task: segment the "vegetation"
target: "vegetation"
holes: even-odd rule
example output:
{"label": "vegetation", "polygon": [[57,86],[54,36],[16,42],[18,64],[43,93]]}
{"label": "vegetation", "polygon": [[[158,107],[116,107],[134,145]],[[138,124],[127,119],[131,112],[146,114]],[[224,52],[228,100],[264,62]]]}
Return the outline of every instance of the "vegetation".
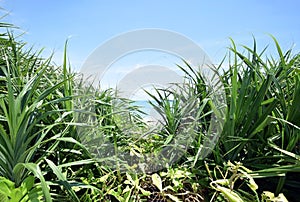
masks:
{"label": "vegetation", "polygon": [[[185,74],[185,84],[171,89],[156,89],[156,95],[148,93],[154,100],[150,103],[163,118],[162,124],[159,128],[147,125],[140,116],[139,109],[129,100],[117,98],[113,90],[100,90],[84,84],[79,75],[71,72],[67,59],[67,42],[64,54],[64,63],[60,66],[52,65],[51,58],[43,59],[40,52],[25,49],[26,43],[15,40],[9,24],[1,23],[0,26],[5,29],[0,37],[0,201],[194,201],[295,201],[299,198],[300,182],[300,152],[299,148],[300,126],[300,54],[293,54],[291,50],[284,52],[273,36],[278,55],[273,57],[266,57],[265,50],[258,53],[255,40],[252,48],[242,46],[242,51],[238,50],[233,40],[229,49],[228,68],[222,68],[223,64],[212,68],[221,80],[225,93],[226,106],[215,105],[211,88],[207,85],[205,76],[187,63],[179,67]],[[213,112],[217,114],[216,120],[222,130],[213,131],[210,127]],[[215,132],[221,133],[219,138],[213,138]]]}

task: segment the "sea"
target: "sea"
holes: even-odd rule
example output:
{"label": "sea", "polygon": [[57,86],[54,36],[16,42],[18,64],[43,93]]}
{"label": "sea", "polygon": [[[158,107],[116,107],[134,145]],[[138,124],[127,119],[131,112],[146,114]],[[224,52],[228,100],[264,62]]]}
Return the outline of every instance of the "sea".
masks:
{"label": "sea", "polygon": [[[157,112],[156,111],[153,107],[149,102],[149,100],[137,100],[133,102],[132,105],[137,106],[139,106],[141,111],[145,112],[143,113],[145,114],[141,113],[140,112],[140,116],[144,119],[152,121],[162,121],[163,119],[163,117]],[[172,100],[170,100],[169,101],[172,105]],[[153,100],[152,103],[153,101],[155,105],[156,104]]]}
{"label": "sea", "polygon": [[140,107],[140,110],[144,112],[146,114],[139,114],[143,117],[149,116],[154,110],[152,106],[149,102],[148,100],[137,100],[133,102],[132,105]]}

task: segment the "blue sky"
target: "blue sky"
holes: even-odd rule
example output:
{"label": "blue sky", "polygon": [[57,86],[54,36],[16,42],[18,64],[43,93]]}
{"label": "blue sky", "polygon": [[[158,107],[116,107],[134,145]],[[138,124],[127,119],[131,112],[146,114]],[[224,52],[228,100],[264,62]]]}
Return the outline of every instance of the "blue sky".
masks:
{"label": "blue sky", "polygon": [[46,48],[46,53],[54,51],[58,62],[65,41],[68,37],[72,36],[69,42],[69,58],[74,67],[78,68],[95,48],[114,36],[132,30],[146,28],[162,28],[180,33],[196,42],[210,57],[216,64],[220,61],[230,44],[228,37],[232,37],[239,44],[252,45],[252,34],[255,36],[261,48],[272,43],[268,33],[273,34],[284,48],[289,48],[295,44],[295,51],[300,50],[300,14],[299,10],[300,0],[267,0],[237,1],[230,0],[224,1],[211,0],[203,1],[190,0],[186,1],[172,0],[132,0],[128,1],[114,0],[90,0],[86,1],[56,0],[1,0],[0,6],[11,14],[3,20],[14,23],[27,33],[22,37],[29,45],[33,45],[37,48]]}

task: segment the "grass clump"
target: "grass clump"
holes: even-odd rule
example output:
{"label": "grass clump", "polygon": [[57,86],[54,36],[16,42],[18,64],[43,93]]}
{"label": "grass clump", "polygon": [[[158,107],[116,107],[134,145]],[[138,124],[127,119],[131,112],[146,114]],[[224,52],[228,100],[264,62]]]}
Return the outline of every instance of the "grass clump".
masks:
{"label": "grass clump", "polygon": [[[300,185],[297,180],[299,176],[300,92],[300,54],[293,55],[292,50],[283,52],[275,38],[272,37],[278,53],[277,57],[265,57],[265,50],[259,53],[254,39],[253,48],[244,46],[241,53],[232,40],[228,68],[222,70],[222,64],[217,67],[211,67],[220,81],[226,96],[219,99],[225,102],[226,106],[215,104],[215,96],[202,72],[186,63],[179,67],[185,74],[185,81],[183,85],[175,84],[176,88],[156,89],[155,95],[148,92],[152,100],[150,104],[162,117],[160,127],[150,127],[141,120],[139,109],[130,100],[117,98],[112,88],[104,91],[84,84],[79,75],[72,73],[67,61],[67,42],[64,54],[64,63],[60,66],[53,65],[50,59],[42,59],[39,52],[25,49],[25,43],[17,41],[9,30],[0,35],[0,181],[0,197],[2,201],[193,201],[291,201],[296,201],[299,196]],[[2,27],[10,26],[3,22]],[[215,120],[213,128],[211,120]]]}

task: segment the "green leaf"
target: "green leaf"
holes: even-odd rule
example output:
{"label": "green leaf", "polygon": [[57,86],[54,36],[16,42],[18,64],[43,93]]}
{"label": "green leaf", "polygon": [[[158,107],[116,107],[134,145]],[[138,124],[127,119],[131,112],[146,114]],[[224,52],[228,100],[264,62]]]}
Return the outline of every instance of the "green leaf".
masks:
{"label": "green leaf", "polygon": [[162,181],[160,176],[156,173],[155,173],[151,175],[152,180],[153,184],[160,190],[161,193],[163,190],[162,185]]}
{"label": "green leaf", "polygon": [[229,202],[244,202],[240,196],[233,190],[231,190],[228,188],[220,186],[219,185],[216,189],[222,193]]}
{"label": "green leaf", "polygon": [[20,163],[16,165],[14,169],[14,173],[20,172],[23,167],[27,169],[35,175],[41,182],[41,184],[43,192],[45,199],[46,202],[52,202],[52,201],[49,190],[50,190],[46,181],[45,180],[45,179],[40,168],[37,164],[33,163]]}
{"label": "green leaf", "polygon": [[32,175],[29,176],[23,181],[21,186],[25,186],[23,187],[26,188],[28,191],[32,189],[33,188],[35,179],[34,176],[30,176]]}
{"label": "green leaf", "polygon": [[171,194],[164,194],[167,196],[173,201],[176,202],[180,202],[182,201],[175,196]]}
{"label": "green leaf", "polygon": [[120,194],[120,193],[113,190],[109,190],[108,193],[109,194],[113,196],[119,201],[125,201],[125,200]]}
{"label": "green leaf", "polygon": [[15,188],[15,186],[14,182],[13,182],[9,180],[4,177],[0,177],[0,194],[1,194],[6,197],[10,196],[11,195],[11,191]]}
{"label": "green leaf", "polygon": [[79,199],[73,190],[71,186],[68,182],[65,175],[63,174],[59,168],[59,167],[56,166],[51,160],[47,159],[45,159],[48,164],[52,170],[55,175],[57,176],[60,181],[60,184],[62,184],[70,194],[72,197],[72,199],[79,202],[80,201]]}
{"label": "green leaf", "polygon": [[99,179],[100,182],[106,182],[106,181],[111,175],[111,173],[109,173],[105,175],[100,178]]}

